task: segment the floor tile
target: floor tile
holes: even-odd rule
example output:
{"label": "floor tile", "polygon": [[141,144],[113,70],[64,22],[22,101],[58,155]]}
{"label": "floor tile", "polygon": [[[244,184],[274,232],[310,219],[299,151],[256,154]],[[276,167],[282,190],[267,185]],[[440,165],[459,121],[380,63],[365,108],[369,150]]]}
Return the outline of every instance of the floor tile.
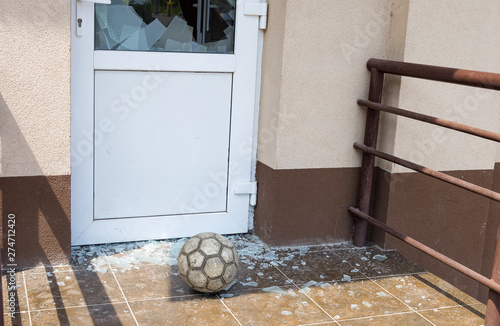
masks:
{"label": "floor tile", "polygon": [[460,305],[466,304],[471,305],[482,304],[482,303],[453,286],[437,276],[431,273],[424,273],[422,274],[414,275],[414,277],[433,288],[437,291],[451,299]]}
{"label": "floor tile", "polygon": [[485,304],[481,303],[477,304],[466,305],[470,308],[466,308],[468,309],[472,308],[472,311],[475,313],[479,312],[479,315],[485,315],[486,313],[486,308],[487,308]]}
{"label": "floor tile", "polygon": [[351,320],[339,321],[340,326],[363,326],[367,325],[374,326],[401,326],[405,325],[418,326],[428,326],[433,325],[416,313],[406,313],[402,314],[398,314],[386,316],[382,316]]}
{"label": "floor tile", "polygon": [[484,315],[480,312],[474,308],[468,307],[455,307],[451,308],[447,308],[422,311],[419,313],[428,319],[437,326],[460,325],[473,325],[482,326],[484,323]]}
{"label": "floor tile", "polygon": [[271,247],[270,249],[285,253],[290,252],[301,251],[304,253],[320,252],[327,251],[333,251],[353,248],[352,242],[346,241],[341,243],[327,244],[323,244],[304,246],[277,247]]}
{"label": "floor tile", "polygon": [[199,294],[186,285],[178,274],[179,273],[170,274],[167,272],[171,271],[170,267],[154,265],[149,265],[143,268],[120,271],[115,272],[116,277],[128,301],[138,301],[148,299],[154,299],[190,295]]}
{"label": "floor tile", "polygon": [[425,272],[425,269],[414,263],[395,251],[385,251],[375,247],[368,247],[366,248],[359,249],[337,250],[335,253],[344,260],[353,265],[363,274],[370,277],[378,277],[383,276],[405,274]]}
{"label": "floor tile", "polygon": [[22,271],[26,274],[37,273],[41,273],[67,271],[71,271],[75,269],[75,265],[57,265],[53,266],[38,266],[31,268],[23,269]]}
{"label": "floor tile", "polygon": [[93,306],[69,308],[63,309],[52,309],[32,312],[31,315],[33,325],[54,326],[58,325],[85,326],[91,325],[100,326],[111,326],[113,325],[128,326],[136,325],[135,321],[127,305],[118,303],[119,304],[109,304]]}
{"label": "floor tile", "polygon": [[286,259],[290,254],[291,259],[278,266],[278,267],[287,277],[291,279],[297,284],[303,284],[310,281],[323,282],[329,282],[342,280],[346,274],[348,276],[353,280],[366,278],[363,274],[359,273],[354,267],[343,261],[338,256],[330,252],[322,251],[320,252],[313,252],[302,255],[294,254],[293,252],[286,255],[280,254],[281,259]]}
{"label": "floor tile", "polygon": [[[434,286],[431,282],[427,281],[423,278],[422,274],[412,275],[399,276],[376,279],[374,281],[388,291],[412,308],[417,310],[438,308],[443,307],[455,306],[467,303],[478,303],[475,300],[460,292],[450,286],[448,289],[448,293],[445,289]],[[458,294],[460,298],[455,297],[453,293]],[[436,280],[430,276],[425,276],[431,279]]]}
{"label": "floor tile", "polygon": [[242,325],[297,325],[311,323],[334,321],[317,306],[305,295],[298,292],[295,286],[290,288],[283,288],[283,290],[293,289],[293,295],[283,295],[256,290],[237,293],[233,298],[224,298],[223,301],[229,308]]}
{"label": "floor tile", "polygon": [[111,272],[100,273],[85,271],[68,272],[57,272],[46,274],[39,273],[25,274],[28,291],[29,304],[31,310],[49,309],[55,308],[70,307],[120,302],[125,302],[118,285]]}
{"label": "floor tile", "polygon": [[288,278],[281,273],[278,269],[269,263],[264,261],[256,261],[251,264],[240,262],[237,278],[237,283],[230,288],[230,292],[249,290],[274,286],[291,285],[287,282]]}
{"label": "floor tile", "polygon": [[12,315],[4,314],[4,325],[7,326],[23,326],[30,325],[29,316],[28,317],[28,312],[23,312],[21,313],[16,313]]}
{"label": "floor tile", "polygon": [[340,250],[345,249],[352,248],[353,245],[351,241],[345,241],[345,242],[330,244],[325,244],[314,246],[310,246],[309,248],[309,252],[320,251],[325,251]]}
{"label": "floor tile", "polygon": [[82,270],[91,271],[96,269],[97,268],[105,268],[109,267],[107,265],[101,266],[96,266],[94,262],[95,262],[95,257],[93,256],[86,256],[84,255],[80,257],[72,257],[71,264],[72,270]]}
{"label": "floor tile", "polygon": [[[26,295],[26,291],[23,280],[23,276],[22,271],[14,274],[14,279],[12,279],[6,275],[2,276],[3,305],[4,309],[4,313],[14,312],[15,313],[29,310],[28,309]],[[13,307],[13,311],[9,310]],[[7,282],[8,278],[10,283]],[[17,285],[12,285],[15,283]]]}
{"label": "floor tile", "polygon": [[370,280],[359,280],[361,281],[343,282],[336,285],[333,284],[326,287],[311,287],[307,294],[328,313],[333,317],[337,316],[340,320],[345,319],[365,317],[412,311],[408,307],[382,289]]}
{"label": "floor tile", "polygon": [[159,325],[190,326],[195,325],[197,326],[210,325],[238,326],[238,323],[224,305],[214,296],[199,296],[181,297],[131,302],[129,303],[140,325]]}
{"label": "floor tile", "polygon": [[[201,294],[189,288],[182,280],[175,265],[177,254],[185,239],[92,246],[73,247],[71,265],[39,267],[24,270],[33,325],[136,325],[134,313],[141,325],[239,325],[292,325],[430,325],[426,318],[436,325],[481,325],[486,306],[393,251],[384,251],[376,247],[353,248],[350,244],[279,248],[269,248],[254,235],[235,235],[229,237],[238,249],[240,260],[238,282],[229,289],[218,294]],[[27,310],[23,274],[19,274],[18,302],[20,311]],[[29,325],[28,313],[18,313],[14,319],[6,318],[6,325]],[[288,294],[268,293],[262,289],[277,286]],[[301,289],[303,285],[312,280],[320,283]],[[130,302],[131,310],[125,302],[121,289]],[[352,281],[341,281],[347,274]],[[4,299],[7,293],[4,285]]]}

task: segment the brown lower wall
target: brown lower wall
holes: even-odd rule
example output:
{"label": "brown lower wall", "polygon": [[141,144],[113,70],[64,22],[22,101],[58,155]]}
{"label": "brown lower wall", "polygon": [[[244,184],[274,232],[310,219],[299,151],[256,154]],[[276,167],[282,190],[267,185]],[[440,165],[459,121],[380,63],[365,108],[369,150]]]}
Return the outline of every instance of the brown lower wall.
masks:
{"label": "brown lower wall", "polygon": [[7,258],[9,219],[9,214],[15,214],[15,261],[19,267],[32,267],[41,263],[46,264],[66,264],[70,261],[71,241],[70,212],[70,175],[60,176],[0,177],[0,210],[2,214],[2,261],[4,265],[8,263]]}
{"label": "brown lower wall", "polygon": [[[498,217],[491,218],[490,200],[462,189],[423,175],[415,173],[406,173],[394,174],[378,169],[377,173],[376,200],[373,211],[376,218],[386,221],[388,225],[473,269],[489,277],[491,270],[491,244],[492,232],[496,232],[496,228],[493,224],[498,224]],[[394,248],[412,260],[474,297],[484,300],[484,295],[480,296],[480,287],[478,283],[440,262],[388,235],[384,237],[378,232],[373,232],[372,241],[387,248]],[[445,173],[490,189],[494,183],[493,170],[468,170],[466,171],[454,171]],[[490,261],[489,272],[485,269]],[[486,254],[483,260],[483,248]],[[500,183],[497,177],[495,183]]]}
{"label": "brown lower wall", "polygon": [[353,220],[347,209],[356,202],[359,177],[359,168],[306,169],[276,170],[258,161],[257,165],[258,199],[254,222],[254,232],[264,241],[272,246],[328,243],[350,241],[353,229]]}

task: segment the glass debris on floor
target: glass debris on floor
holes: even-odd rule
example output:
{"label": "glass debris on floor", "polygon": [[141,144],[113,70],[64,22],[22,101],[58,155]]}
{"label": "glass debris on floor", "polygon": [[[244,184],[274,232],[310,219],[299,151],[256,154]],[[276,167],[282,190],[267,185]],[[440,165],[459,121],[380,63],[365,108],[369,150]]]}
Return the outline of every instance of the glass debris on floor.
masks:
{"label": "glass debris on floor", "polygon": [[[395,251],[386,251],[373,246],[365,248],[354,248],[350,244],[270,248],[252,234],[228,236],[238,250],[240,262],[238,278],[224,290],[211,294],[201,294],[188,287],[177,272],[177,256],[186,239],[149,241],[72,247],[72,265],[56,266],[43,266],[16,272],[16,312],[14,318],[6,318],[6,325],[54,325],[80,324],[85,325],[191,325],[195,324],[252,325],[292,325],[315,324],[364,325],[370,324],[387,325],[483,325],[485,305],[407,259]],[[10,295],[4,287],[4,297]]]}

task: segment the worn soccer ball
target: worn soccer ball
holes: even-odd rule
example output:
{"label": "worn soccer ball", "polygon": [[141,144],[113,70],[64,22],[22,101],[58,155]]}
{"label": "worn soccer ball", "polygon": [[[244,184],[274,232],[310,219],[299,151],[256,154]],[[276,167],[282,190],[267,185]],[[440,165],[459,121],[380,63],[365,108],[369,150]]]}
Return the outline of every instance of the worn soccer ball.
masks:
{"label": "worn soccer ball", "polygon": [[178,258],[178,264],[179,272],[184,282],[193,289],[200,292],[216,292],[221,290],[230,285],[237,275],[239,262],[236,250],[231,242],[226,238],[218,234],[206,232],[198,234],[188,239],[181,249]]}

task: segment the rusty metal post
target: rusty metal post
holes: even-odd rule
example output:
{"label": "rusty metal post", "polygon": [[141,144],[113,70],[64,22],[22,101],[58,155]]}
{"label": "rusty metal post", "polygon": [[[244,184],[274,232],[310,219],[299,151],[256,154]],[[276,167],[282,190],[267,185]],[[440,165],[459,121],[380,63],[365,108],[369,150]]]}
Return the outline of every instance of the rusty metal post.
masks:
{"label": "rusty metal post", "polygon": [[[364,213],[369,214],[373,179],[375,156],[367,153],[363,153],[361,171],[361,176],[358,203],[358,209]],[[364,144],[369,147],[376,148],[380,116],[380,111],[368,107],[366,119],[364,140]],[[383,86],[384,74],[373,68],[370,69],[371,74],[369,90],[369,100],[377,103],[381,103]],[[354,245],[360,247],[364,246],[366,242],[368,223],[364,220],[357,218],[353,240]]]}
{"label": "rusty metal post", "polygon": [[[484,326],[500,326],[500,294],[490,289],[488,299]],[[493,263],[493,267],[491,279],[496,282],[500,284],[500,225],[497,232],[497,239],[494,258]]]}

